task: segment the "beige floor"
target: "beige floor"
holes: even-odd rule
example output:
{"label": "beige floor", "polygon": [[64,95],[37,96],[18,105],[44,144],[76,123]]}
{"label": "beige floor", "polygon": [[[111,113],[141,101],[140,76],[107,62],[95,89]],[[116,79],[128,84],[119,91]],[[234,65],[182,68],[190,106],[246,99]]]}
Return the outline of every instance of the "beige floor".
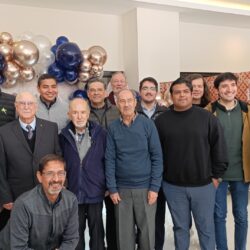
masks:
{"label": "beige floor", "polygon": [[[228,217],[227,226],[228,244],[229,250],[234,250],[234,223],[232,215],[231,202],[231,198],[228,194]],[[171,217],[168,210],[166,212],[166,221],[165,219],[166,225],[166,232],[165,239],[164,250],[174,250],[174,241],[173,237],[172,224]],[[197,234],[194,226],[193,229],[193,234],[191,237],[190,247],[189,250],[200,250]],[[250,232],[248,235],[248,241],[247,248],[245,249],[250,249]],[[89,240],[88,233],[86,233],[86,243]],[[250,222],[250,216],[248,213],[248,219]],[[105,218],[105,209],[103,213],[103,214]],[[250,191],[249,193],[249,201],[250,199]],[[86,250],[89,250],[88,246],[87,248],[86,246]]]}

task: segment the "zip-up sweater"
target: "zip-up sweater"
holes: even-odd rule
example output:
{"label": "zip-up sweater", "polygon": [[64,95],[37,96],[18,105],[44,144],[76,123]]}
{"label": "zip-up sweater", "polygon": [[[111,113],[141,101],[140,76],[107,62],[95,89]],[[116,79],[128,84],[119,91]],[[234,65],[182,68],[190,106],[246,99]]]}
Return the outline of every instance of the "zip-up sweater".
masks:
{"label": "zip-up sweater", "polygon": [[99,125],[93,122],[89,121],[89,131],[91,139],[91,145],[87,153],[82,161],[80,159],[75,140],[69,130],[74,131],[74,126],[72,122],[71,122],[64,128],[59,136],[60,143],[63,155],[66,162],[67,176],[67,188],[74,193],[77,197],[79,203],[84,204],[97,203],[103,201],[106,188],[105,181],[105,177],[104,170],[105,166],[104,161],[104,156],[106,144],[106,131]]}
{"label": "zip-up sweater", "polygon": [[166,181],[179,186],[202,186],[210,183],[212,178],[217,178],[222,177],[227,167],[228,160],[227,157],[226,145],[222,128],[217,118],[205,110],[194,106],[185,111],[178,112],[171,108],[157,118],[155,122],[158,130],[163,152],[164,172],[163,179]]}
{"label": "zip-up sweater", "polygon": [[65,250],[74,250],[78,242],[79,237],[78,228],[78,205],[76,197],[72,193],[65,189],[62,189],[56,202],[53,204],[48,200],[40,184],[31,190],[23,194],[15,201],[13,209],[12,209],[10,221],[1,233],[5,238],[0,241],[0,249],[7,250],[11,249],[12,250],[52,250],[56,249]]}

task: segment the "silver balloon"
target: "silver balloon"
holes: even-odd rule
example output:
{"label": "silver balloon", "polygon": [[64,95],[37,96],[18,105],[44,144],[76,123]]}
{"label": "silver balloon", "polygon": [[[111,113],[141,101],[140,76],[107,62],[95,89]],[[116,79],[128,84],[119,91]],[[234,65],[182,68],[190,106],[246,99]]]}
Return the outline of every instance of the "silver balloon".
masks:
{"label": "silver balloon", "polygon": [[10,46],[13,42],[13,38],[11,34],[7,32],[1,32],[0,35],[0,43],[3,43],[10,44]]}
{"label": "silver balloon", "polygon": [[44,67],[48,67],[50,65],[55,62],[55,57],[54,53],[49,50],[45,51],[43,51],[40,55],[39,53],[39,58],[38,63],[42,65],[44,65]]}
{"label": "silver balloon", "polygon": [[14,40],[18,41],[25,40],[31,41],[33,39],[34,35],[32,32],[28,31],[24,32],[17,36],[18,37]]}
{"label": "silver balloon", "polygon": [[97,45],[90,47],[88,50],[91,55],[93,52],[97,52],[101,54],[101,63],[102,65],[105,64],[105,63],[107,59],[107,54],[106,50],[102,47]]}
{"label": "silver balloon", "polygon": [[50,49],[52,45],[50,41],[46,36],[41,35],[37,35],[33,37],[32,40],[35,45],[36,45],[39,50],[39,52],[46,50],[50,50]]}
{"label": "silver balloon", "polygon": [[88,60],[90,55],[89,51],[87,50],[82,50],[81,52],[84,60]]}
{"label": "silver balloon", "polygon": [[5,75],[7,81],[7,79],[10,80],[17,79],[19,77],[20,73],[20,68],[14,63],[10,61],[8,61],[7,64],[6,70],[4,72],[4,77]]}
{"label": "silver balloon", "polygon": [[24,82],[28,82],[34,79],[35,75],[35,72],[33,68],[31,67],[27,68],[24,68],[20,70],[20,74],[19,79]]}
{"label": "silver balloon", "polygon": [[2,44],[0,44],[0,53],[6,58],[4,59],[8,61],[12,59],[13,49],[11,45],[4,43]]}
{"label": "silver balloon", "polygon": [[80,71],[79,76],[78,78],[80,82],[85,82],[89,79],[90,75],[88,72],[81,72]]}
{"label": "silver balloon", "polygon": [[38,49],[34,43],[30,41],[23,40],[23,41],[16,42],[13,47],[14,47],[13,52],[13,56],[14,60],[18,61],[23,67],[28,67],[32,66],[37,63],[39,57],[39,53]]}
{"label": "silver balloon", "polygon": [[80,71],[85,72],[91,71],[90,70],[92,66],[92,65],[87,59],[82,62],[84,63],[81,63],[80,67]]}

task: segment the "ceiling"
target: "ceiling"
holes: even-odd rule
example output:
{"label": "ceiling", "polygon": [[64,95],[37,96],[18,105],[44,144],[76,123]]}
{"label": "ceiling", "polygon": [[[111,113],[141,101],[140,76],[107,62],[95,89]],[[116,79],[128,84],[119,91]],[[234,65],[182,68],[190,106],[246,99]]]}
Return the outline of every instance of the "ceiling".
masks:
{"label": "ceiling", "polygon": [[17,5],[34,7],[78,11],[91,12],[115,15],[120,15],[138,7],[157,9],[180,12],[180,18],[182,22],[191,22],[215,25],[223,25],[241,28],[250,28],[250,0],[0,0],[0,4]]}

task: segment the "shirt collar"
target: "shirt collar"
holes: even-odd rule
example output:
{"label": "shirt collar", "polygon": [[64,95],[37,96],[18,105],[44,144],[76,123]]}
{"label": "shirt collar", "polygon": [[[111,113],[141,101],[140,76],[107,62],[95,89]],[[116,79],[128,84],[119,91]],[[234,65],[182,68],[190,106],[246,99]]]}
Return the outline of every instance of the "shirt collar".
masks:
{"label": "shirt collar", "polygon": [[56,103],[57,98],[54,99],[56,100],[54,100],[48,104],[48,103],[44,101],[42,97],[40,95],[40,98],[41,102],[45,105],[48,110],[50,109],[52,105]]}
{"label": "shirt collar", "polygon": [[[130,125],[133,124],[138,115],[138,114],[136,111],[135,114],[132,120]],[[122,116],[120,116],[120,120],[121,124],[126,125],[124,126],[128,126],[123,122]]]}
{"label": "shirt collar", "polygon": [[27,128],[25,127],[28,125],[30,125],[32,128],[32,130],[35,130],[36,124],[36,116],[30,124],[29,124],[22,122],[20,118],[19,117],[19,122],[22,129],[28,132]]}

